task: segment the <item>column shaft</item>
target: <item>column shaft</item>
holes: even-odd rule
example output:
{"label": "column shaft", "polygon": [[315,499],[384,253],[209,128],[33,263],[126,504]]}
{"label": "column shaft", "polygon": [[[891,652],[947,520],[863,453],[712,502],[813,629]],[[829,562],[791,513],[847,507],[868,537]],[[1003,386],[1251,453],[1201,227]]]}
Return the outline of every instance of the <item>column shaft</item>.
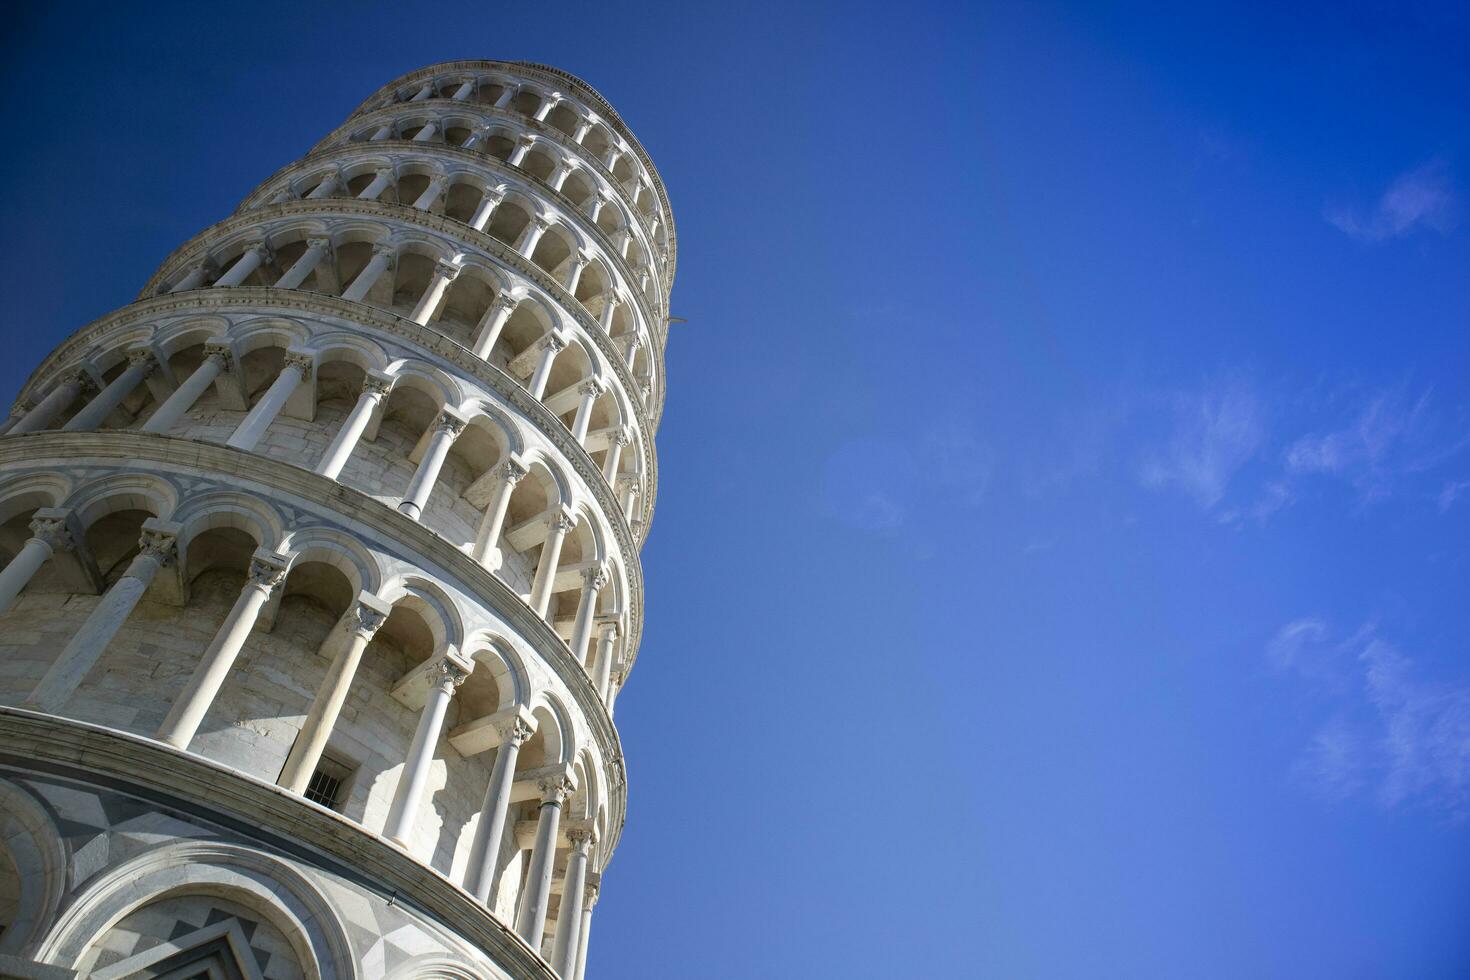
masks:
{"label": "column shaft", "polygon": [[9,430],[9,434],[20,434],[48,428],[75,400],[82,390],[84,383],[81,374],[75,374],[55,387],[36,405]]}
{"label": "column shaft", "polygon": [[574,525],[574,521],[568,515],[560,515],[551,521],[539,558],[529,603],[538,615],[545,617],[549,604],[565,535]]}
{"label": "column shaft", "polygon": [[386,383],[380,383],[376,386],[369,386],[369,382],[365,382],[364,390],[316,467],[316,473],[335,480],[354,451],[376,408],[380,404],[388,389]]}
{"label": "column shaft", "polygon": [[132,357],[128,367],[63,426],[63,431],[85,431],[97,428],[101,425],[154,367],[151,355]]}
{"label": "column shaft", "polygon": [[324,239],[311,239],[307,249],[275,284],[276,288],[289,289],[298,288],[323,259],[328,249],[328,241]]}
{"label": "column shaft", "polygon": [[431,686],[409,749],[403,772],[397,785],[384,830],[384,836],[406,847],[413,829],[422,795],[449,703],[455,689],[465,678],[466,672],[451,661],[441,660],[438,666],[438,675]]}
{"label": "column shaft", "polygon": [[289,353],[280,373],[272,385],[245,417],[227,442],[227,446],[248,451],[255,446],[310,370],[309,364],[294,360]]}
{"label": "column shaft", "polygon": [[25,587],[55,551],[52,545],[41,536],[29,538],[21,549],[0,573],[0,612],[7,611]]}
{"label": "column shaft", "polygon": [[227,364],[227,355],[221,352],[211,352],[190,375],[149,418],[142,427],[140,431],[154,433],[166,433],[187,413],[221,373]]}
{"label": "column shaft", "polygon": [[530,727],[519,721],[513,724],[497,752],[470,855],[465,887],[482,903],[487,903],[493,888],[501,841],[504,834],[519,748],[532,734]]}
{"label": "column shaft", "polygon": [[437,480],[451,447],[465,424],[454,416],[441,415],[437,423],[429,444],[402,501],[397,509],[415,520],[419,518]]}
{"label": "column shaft", "polygon": [[571,978],[576,966],[579,934],[582,924],[582,911],[586,883],[590,835],[585,831],[578,830],[569,835],[572,839],[572,849],[563,878],[563,887],[551,964],[561,978]]}
{"label": "column shaft", "polygon": [[562,793],[543,800],[539,811],[536,837],[531,854],[529,870],[517,920],[516,932],[535,950],[540,950],[548,910],[560,818]]}

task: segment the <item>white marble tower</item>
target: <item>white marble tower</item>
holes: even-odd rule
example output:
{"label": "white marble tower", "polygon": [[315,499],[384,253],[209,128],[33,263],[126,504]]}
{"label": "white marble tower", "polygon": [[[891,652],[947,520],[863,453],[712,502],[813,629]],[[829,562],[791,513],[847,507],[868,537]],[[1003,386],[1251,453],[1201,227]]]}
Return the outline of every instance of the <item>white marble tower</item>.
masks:
{"label": "white marble tower", "polygon": [[657,475],[653,439],[664,397],[663,356],[676,249],[668,199],[646,153],[614,109],[584,81],[542,64],[481,61],[438,64],[387,84],[303,157],[269,178],[229,216],[176,249],[132,303],[82,328],[44,360],[21,391],[0,442],[0,976],[47,977],[583,977],[594,905],[624,824],[627,778],[612,708],[636,656],[644,615],[639,549],[653,511]]}

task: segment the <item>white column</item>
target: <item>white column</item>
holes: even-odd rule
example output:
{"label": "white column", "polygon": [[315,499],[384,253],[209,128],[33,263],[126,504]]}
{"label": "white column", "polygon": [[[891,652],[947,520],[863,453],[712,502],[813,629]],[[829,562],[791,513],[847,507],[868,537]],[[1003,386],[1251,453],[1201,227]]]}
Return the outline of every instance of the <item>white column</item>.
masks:
{"label": "white column", "polygon": [[344,625],[348,635],[328,669],[277,783],[296,795],[304,793],[330,736],[368,642],[387,617],[391,609],[381,600],[363,593],[358,599]]}
{"label": "white column", "polygon": [[433,86],[432,81],[425,81],[415,95],[411,97],[408,101],[413,102],[423,101],[431,96],[433,91]]}
{"label": "white column", "polygon": [[231,356],[228,347],[206,343],[204,359],[195,370],[164,402],[141,427],[141,431],[152,433],[167,433],[194,405],[220,374],[229,370]]}
{"label": "white column", "polygon": [[605,702],[608,697],[608,688],[610,683],[616,643],[620,629],[616,621],[602,623],[599,630],[597,661],[595,667],[594,686]]}
{"label": "white column", "polygon": [[595,196],[590,200],[586,206],[591,209],[587,213],[589,220],[593,225],[597,225],[598,221],[603,210],[609,203],[606,198],[599,196]]}
{"label": "white column", "polygon": [[451,98],[456,101],[465,101],[474,90],[474,81],[471,79],[465,79],[452,95]]}
{"label": "white column", "polygon": [[562,100],[559,96],[554,95],[542,103],[538,108],[534,118],[538,121],[544,122],[551,112],[559,105]]}
{"label": "white column", "polygon": [[26,586],[45,563],[58,551],[71,551],[75,543],[65,520],[59,517],[39,517],[32,520],[29,525],[32,535],[15,556],[0,573],[0,613],[8,610]]}
{"label": "white column", "polygon": [[333,441],[324,453],[316,468],[318,474],[335,480],[354,451],[374,412],[391,390],[392,379],[368,374],[364,379],[363,388],[355,406],[344,421]]}
{"label": "white column", "polygon": [[555,358],[568,344],[567,340],[555,334],[549,334],[541,341],[542,355],[527,388],[534,399],[540,399],[544,394]]}
{"label": "white column", "polygon": [[560,192],[566,181],[574,171],[573,167],[564,161],[557,164],[550,177],[548,183],[552,190]]}
{"label": "white column", "polygon": [[143,596],[159,570],[175,561],[177,556],[176,532],[149,528],[146,521],[140,542],[140,551],[132,560],[124,574],[107,590],[22,706],[55,714],[96,663]]}
{"label": "white column", "polygon": [[562,895],[558,910],[558,918],[551,965],[560,977],[570,979],[575,971],[578,954],[578,943],[582,922],[582,914],[587,875],[589,851],[596,837],[590,828],[575,827],[568,830],[566,836],[572,848],[563,878]]}
{"label": "white column", "polygon": [[636,352],[642,345],[642,338],[636,331],[629,334],[625,350],[625,363],[631,368],[634,362]]}
{"label": "white column", "polygon": [[621,149],[615,145],[611,145],[608,150],[603,162],[606,169],[611,172],[622,155]]}
{"label": "white column", "polygon": [[474,559],[489,568],[499,567],[498,544],[514,488],[529,472],[528,468],[512,457],[497,467],[498,482],[479,528],[471,554]]}
{"label": "white column", "polygon": [[505,292],[501,292],[490,304],[480,322],[476,339],[473,348],[473,353],[483,359],[488,359],[500,334],[519,301]]}
{"label": "white column", "polygon": [[436,421],[430,441],[403,499],[398,506],[399,511],[414,519],[419,518],[437,480],[451,447],[465,425],[464,420],[447,413],[441,413]]}
{"label": "white column", "polygon": [[271,386],[245,417],[227,442],[230,447],[243,450],[253,449],[300,383],[311,375],[313,365],[311,355],[301,352],[287,351],[279,374]]}
{"label": "white column", "polygon": [[607,295],[600,316],[599,324],[604,334],[611,337],[613,324],[613,318],[620,301],[616,295]]}
{"label": "white column", "polygon": [[326,238],[312,238],[307,240],[307,249],[275,284],[276,288],[289,289],[298,288],[328,253],[330,249],[330,240]]}
{"label": "white column", "polygon": [[448,178],[442,175],[433,177],[419,197],[414,201],[412,206],[420,210],[429,211],[442,193],[443,193],[448,182]]}
{"label": "white column", "polygon": [[9,434],[20,434],[49,428],[56,418],[70,406],[83,391],[93,390],[96,386],[90,375],[81,370],[77,369],[53,388],[45,397],[9,429]]}
{"label": "white column", "polygon": [[488,190],[482,197],[469,223],[477,231],[484,231],[491,219],[494,212],[503,199],[503,195]]}
{"label": "white column", "polygon": [[334,170],[326,175],[304,199],[311,200],[329,197],[336,193],[342,182],[341,172]]}
{"label": "white column", "polygon": [[632,435],[625,426],[615,435],[610,438],[603,468],[603,477],[611,485],[618,479],[622,450],[632,443]]}
{"label": "white column", "polygon": [[547,533],[539,557],[529,603],[539,616],[545,617],[552,593],[565,535],[576,526],[576,517],[568,511],[557,512],[549,521]]}
{"label": "white column", "polygon": [[594,123],[593,120],[585,119],[580,120],[572,139],[578,144],[582,144],[586,137],[593,127]]}
{"label": "white column", "polygon": [[600,564],[584,571],[583,576],[584,585],[579,600],[570,646],[572,654],[581,666],[586,667],[587,653],[601,589],[605,587],[610,578],[607,568]]}
{"label": "white column", "polygon": [[635,500],[639,492],[639,487],[636,478],[630,476],[622,481],[619,485],[623,494],[621,503],[626,519],[631,521],[633,517]]}
{"label": "white column", "polygon": [[257,555],[252,557],[245,585],[199,662],[184,689],[175,700],[156,737],[180,749],[187,749],[248,638],[266,601],[285,578],[289,559],[280,555]]}
{"label": "white column", "polygon": [[489,132],[488,128],[482,126],[472,131],[470,136],[461,147],[466,150],[476,149],[488,138]]}
{"label": "white column", "polygon": [[572,980],[584,980],[587,958],[587,951],[593,910],[598,899],[600,888],[598,884],[589,881],[582,910],[581,925],[579,933],[578,948],[575,967]]}
{"label": "white column", "polygon": [[482,903],[487,903],[494,883],[501,841],[504,833],[519,748],[533,736],[533,729],[524,719],[516,718],[510,722],[503,734],[503,741],[498,749],[469,858],[465,888]]}
{"label": "white column", "polygon": [[251,274],[263,264],[270,254],[268,247],[263,241],[249,246],[235,262],[215,283],[215,287],[234,287],[239,285]]}
{"label": "white column", "polygon": [[388,139],[392,134],[392,124],[384,123],[370,136],[370,141],[380,141]]}
{"label": "white column", "polygon": [[192,266],[186,276],[171,288],[168,292],[175,293],[200,288],[204,283],[210,268],[208,261],[202,261]]}
{"label": "white column", "polygon": [[510,166],[519,167],[528,153],[535,143],[534,137],[527,135],[520,137],[507,161]]}
{"label": "white column", "polygon": [[157,363],[151,351],[136,349],[127,353],[129,366],[63,426],[63,431],[85,431],[98,428],[149,373],[153,370]]}
{"label": "white column", "polygon": [[518,92],[518,87],[509,84],[498,97],[492,108],[502,109],[506,108],[510,103]]}
{"label": "white column", "polygon": [[357,199],[364,200],[377,200],[387,188],[394,183],[394,170],[385,168],[375,172],[374,179],[357,195]]}
{"label": "white column", "polygon": [[598,378],[589,378],[582,382],[578,389],[581,397],[572,427],[572,437],[584,447],[593,409],[596,402],[606,391],[606,385]]}
{"label": "white column", "polygon": [[460,267],[441,261],[436,263],[434,276],[409,317],[420,325],[426,325],[438,308],[449,285],[458,275]]}
{"label": "white column", "polygon": [[559,776],[541,782],[542,795],[535,841],[531,854],[530,867],[517,919],[516,931],[535,951],[540,949],[547,915],[558,835],[561,806],[572,787],[568,778]]}
{"label": "white column", "polygon": [[568,292],[575,298],[576,291],[579,285],[581,276],[590,262],[590,258],[585,255],[578,253],[572,256],[568,267],[565,285]]}
{"label": "white column", "polygon": [[519,252],[528,259],[532,256],[537,245],[549,227],[549,222],[539,217],[533,217],[527,225],[514,247]]}
{"label": "white column", "polygon": [[438,122],[435,120],[428,120],[414,137],[412,141],[417,142],[426,142],[432,140],[439,131]]}
{"label": "white column", "polygon": [[383,244],[373,245],[371,259],[342,295],[343,299],[351,301],[362,301],[381,275],[390,268],[396,256],[396,250],[391,246]]}
{"label": "white column", "polygon": [[445,657],[435,667],[431,686],[409,749],[403,772],[398,782],[383,833],[387,838],[407,848],[450,699],[469,674],[465,667]]}

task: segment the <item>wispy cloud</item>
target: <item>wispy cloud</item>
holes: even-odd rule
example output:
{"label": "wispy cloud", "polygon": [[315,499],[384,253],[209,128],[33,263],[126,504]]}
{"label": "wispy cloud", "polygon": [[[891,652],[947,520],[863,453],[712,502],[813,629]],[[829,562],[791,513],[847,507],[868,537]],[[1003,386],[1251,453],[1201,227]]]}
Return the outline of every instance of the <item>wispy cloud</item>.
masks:
{"label": "wispy cloud", "polygon": [[939,423],[920,435],[916,442],[881,436],[861,436],[842,443],[826,462],[823,484],[823,505],[830,516],[861,531],[890,531],[917,520],[920,514],[958,514],[979,506],[985,498],[995,467],[995,455],[971,429],[960,423]]}
{"label": "wispy cloud", "polygon": [[1367,208],[1334,203],[1324,208],[1324,216],[1328,222],[1356,240],[1367,243],[1402,237],[1424,227],[1447,235],[1458,223],[1459,201],[1451,169],[1443,159],[1435,158],[1423,165],[1399,175],[1381,195],[1375,204]]}
{"label": "wispy cloud", "polygon": [[1440,810],[1458,822],[1470,815],[1470,684],[1451,685],[1422,680],[1420,666],[1369,624],[1346,638],[1336,639],[1326,622],[1314,616],[1287,623],[1266,646],[1266,657],[1275,669],[1294,673],[1317,686],[1326,679],[1333,704],[1332,714],[1320,725],[1294,768],[1319,791],[1331,798],[1344,798],[1366,790],[1385,809],[1414,805]]}
{"label": "wispy cloud", "polygon": [[1144,486],[1153,489],[1178,488],[1207,510],[1215,507],[1224,497],[1235,472],[1254,455],[1264,439],[1265,430],[1261,400],[1250,385],[1233,380],[1193,393],[1177,393],[1170,398],[1171,432],[1164,447],[1146,456],[1138,475]]}

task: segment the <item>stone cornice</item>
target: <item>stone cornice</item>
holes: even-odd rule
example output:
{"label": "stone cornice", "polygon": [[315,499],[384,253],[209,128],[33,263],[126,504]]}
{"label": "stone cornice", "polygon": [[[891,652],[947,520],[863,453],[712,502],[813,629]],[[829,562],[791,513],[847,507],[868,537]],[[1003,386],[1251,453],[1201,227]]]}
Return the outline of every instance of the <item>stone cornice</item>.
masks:
{"label": "stone cornice", "polygon": [[9,707],[0,707],[0,765],[76,778],[97,777],[114,788],[199,817],[245,837],[319,865],[386,899],[405,905],[468,940],[514,976],[537,980],[557,980],[553,969],[510,928],[449,879],[345,817],[309,803],[276,786],[213,761],[152,740],[87,723]]}
{"label": "stone cornice", "polygon": [[[236,214],[201,231],[170,254],[137,295],[140,301],[154,296],[171,271],[196,259],[195,253],[247,226],[274,218],[339,215],[357,217],[369,216],[389,223],[398,222],[438,232],[458,244],[465,244],[538,285],[565,313],[574,319],[587,337],[598,347],[622,386],[647,438],[651,440],[653,429],[640,389],[623,357],[595,320],[559,281],[502,241],[457,221],[407,206],[355,199],[327,198],[312,200],[295,200]],[[658,347],[659,369],[655,374],[655,416],[661,412],[665,391],[662,346]],[[364,309],[378,309],[367,304],[351,304]],[[388,311],[381,311],[391,317],[405,319]],[[653,324],[652,317],[645,315],[646,322]]]}
{"label": "stone cornice", "polygon": [[43,464],[52,459],[60,467],[84,465],[86,460],[113,459],[153,462],[195,472],[259,485],[293,496],[299,509],[357,522],[380,532],[383,539],[397,544],[428,572],[438,572],[493,610],[554,670],[592,730],[609,777],[611,812],[609,854],[615,848],[626,813],[626,781],[615,778],[617,772],[627,772],[618,733],[598,692],[561,637],[512,589],[477,562],[423,525],[364,493],[294,465],[225,446],[196,440],[122,430],[85,432],[44,432],[0,437],[0,468],[12,468],[25,464]]}
{"label": "stone cornice", "polygon": [[[634,270],[601,228],[589,220],[585,213],[561,193],[533,176],[494,157],[457,147],[439,144],[416,143],[410,140],[384,140],[364,143],[359,142],[339,143],[314,151],[278,171],[255,188],[241,203],[232,218],[271,206],[266,199],[272,190],[278,190],[281,180],[341,158],[383,156],[392,151],[431,160],[446,156],[471,164],[498,178],[512,178],[529,185],[534,195],[548,198],[576,223],[579,230],[601,247],[622,274],[649,327],[649,332],[657,342],[656,353],[662,358],[662,338],[656,311],[648,310],[646,298],[637,290]],[[435,216],[462,226],[468,234],[480,235],[471,226],[441,213]],[[330,196],[319,200],[341,201],[358,199],[350,196]],[[433,214],[412,207],[421,214]]]}
{"label": "stone cornice", "polygon": [[460,60],[427,66],[391,81],[361,103],[353,113],[354,117],[363,113],[365,107],[393,94],[399,87],[409,82],[447,72],[498,71],[544,82],[572,84],[613,124],[627,141],[649,175],[655,189],[668,224],[670,256],[670,279],[676,252],[676,240],[672,210],[662,178],[646,150],[626,122],[606,98],[585,81],[561,69],[539,63],[522,61]]}
{"label": "stone cornice", "polygon": [[[511,110],[441,98],[433,98],[415,102],[398,102],[363,111],[353,116],[314,145],[308,153],[315,153],[328,147],[350,141],[351,132],[365,125],[413,114],[426,108],[442,111],[452,110],[461,114],[479,117],[487,121],[500,120],[559,144],[600,175],[622,198],[629,212],[635,216],[651,249],[654,244],[650,224],[634,204],[628,192],[601,160],[592,155],[558,128]],[[671,288],[676,269],[676,259],[672,226],[668,232],[669,258],[663,265],[664,293]],[[446,146],[442,143],[423,143],[419,146]]]}
{"label": "stone cornice", "polygon": [[[617,498],[617,488],[610,486],[592,459],[556,416],[506,372],[492,365],[438,331],[379,308],[313,292],[262,287],[225,287],[166,294],[138,301],[88,324],[52,351],[30,375],[17,398],[20,403],[55,372],[57,365],[68,366],[112,331],[148,319],[203,310],[257,312],[264,308],[338,317],[377,328],[445,360],[522,412],[574,467],[612,525],[630,575],[631,610],[641,629],[643,601],[641,566],[637,559],[639,545]],[[639,418],[643,426],[645,527],[650,527],[657,495],[658,469],[652,436],[646,418]]]}

